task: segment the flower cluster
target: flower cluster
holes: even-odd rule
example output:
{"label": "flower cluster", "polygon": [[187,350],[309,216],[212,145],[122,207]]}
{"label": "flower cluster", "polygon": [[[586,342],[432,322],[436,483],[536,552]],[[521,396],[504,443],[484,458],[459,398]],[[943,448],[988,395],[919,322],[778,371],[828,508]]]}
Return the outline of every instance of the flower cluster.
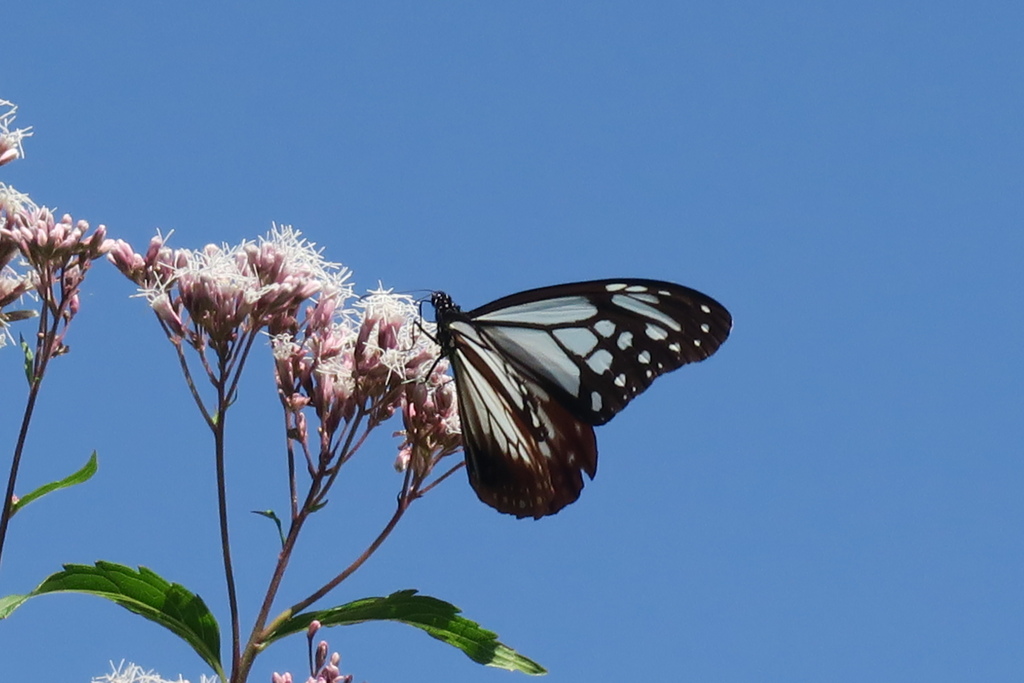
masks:
{"label": "flower cluster", "polygon": [[[417,443],[421,452],[436,456],[438,447],[452,452],[457,448],[458,436],[457,418],[451,419],[455,408],[450,391],[438,390],[446,364],[438,359],[439,351],[430,334],[430,326],[421,321],[416,302],[409,298],[378,287],[356,302],[352,310],[340,310],[337,300],[322,298],[311,310],[302,329],[303,338],[287,334],[276,336],[273,341],[279,391],[284,404],[295,413],[300,441],[307,435],[300,411],[308,405],[314,409],[320,421],[321,453],[333,452],[344,426],[363,410],[371,428],[389,418],[397,411],[420,416],[416,429],[407,434],[407,441],[419,435],[430,438]],[[439,391],[449,397],[438,400],[434,397]],[[446,410],[436,410],[436,404],[446,406]]]}
{"label": "flower cluster", "polygon": [[145,254],[137,254],[127,242],[117,241],[108,256],[119,270],[140,288],[172,340],[183,340],[199,351],[209,347],[222,352],[243,336],[263,331],[270,335],[278,390],[283,406],[290,416],[291,436],[310,453],[305,408],[311,408],[318,419],[316,457],[308,457],[311,474],[347,460],[359,443],[349,438],[354,423],[371,429],[401,410],[405,423],[404,462],[415,461],[417,474],[425,477],[436,460],[457,450],[460,437],[453,389],[443,374],[447,367],[432,337],[432,326],[422,321],[416,301],[380,287],[355,300],[347,269],[328,261],[294,228],[276,226],[267,237],[234,247],[210,245],[200,250],[170,249],[161,234],[153,238]]}
{"label": "flower cluster", "polygon": [[[106,239],[106,228],[102,224],[88,236],[89,224],[85,221],[73,221],[70,215],[66,214],[57,223],[52,213],[45,207],[37,207],[30,203],[22,205],[21,210],[5,211],[4,223],[0,229],[0,235],[5,241],[13,242],[29,265],[39,271],[65,269],[65,277],[78,275],[74,282],[75,288],[81,281],[81,272],[87,268],[87,263],[97,259],[111,249],[113,243]],[[5,210],[10,206],[10,198],[4,197],[0,202]]]}
{"label": "flower cluster", "polygon": [[203,349],[207,344],[222,349],[243,334],[263,329],[275,334],[296,330],[299,307],[311,297],[322,292],[344,297],[350,294],[346,271],[324,261],[313,244],[301,239],[300,234],[289,226],[277,227],[256,243],[246,242],[234,247],[210,245],[201,250],[171,249],[166,246],[166,238],[158,234],[151,242],[145,255],[135,253],[129,244],[119,240],[111,251],[110,259],[123,274],[137,284],[172,337],[187,340],[194,348]]}
{"label": "flower cluster", "polygon": [[461,449],[461,431],[454,383],[447,374],[448,361],[444,359],[434,363],[433,370],[427,380],[405,385],[401,405],[404,430],[395,434],[404,437],[395,465],[397,471],[404,471],[411,466],[419,478],[425,477],[441,459]]}
{"label": "flower cluster", "polygon": [[[5,185],[0,185],[0,311],[33,288],[43,304],[45,313],[65,329],[55,336],[55,349],[59,348],[67,325],[78,311],[80,306],[79,291],[92,262],[110,250],[114,243],[106,239],[106,228],[101,225],[90,233],[88,222],[74,220],[66,213],[58,223],[49,209],[36,206],[27,196]],[[9,266],[15,255],[19,255],[31,272],[18,277]],[[35,312],[20,311],[0,315],[0,326],[5,327],[7,322],[28,317]]]}
{"label": "flower cluster", "polygon": [[[325,641],[321,641],[317,649],[317,667],[315,675],[309,677],[305,683],[352,683],[355,677],[351,674],[341,674],[339,666],[341,659],[340,654],[336,652],[331,654],[328,662],[326,655],[329,644]],[[283,674],[275,672],[272,675],[272,683],[293,683],[292,674],[287,672]]]}
{"label": "flower cluster", "polygon": [[[339,666],[341,659],[339,652],[332,653],[328,659],[329,646],[326,640],[320,641],[316,648],[315,653],[312,652],[314,638],[321,625],[319,621],[313,620],[307,628],[307,641],[311,652],[310,660],[312,664],[311,674],[305,683],[353,683],[353,674],[341,675]],[[272,676],[272,683],[293,683],[293,676],[288,672],[281,674],[274,672]]]}
{"label": "flower cluster", "polygon": [[[37,315],[35,310],[3,311],[34,289],[37,283],[34,270],[22,275],[18,273],[9,265],[18,253],[18,244],[0,230],[0,348],[13,340],[8,323]],[[18,108],[5,100],[0,100],[0,166],[24,156],[21,144],[23,138],[31,135],[30,129],[10,129]],[[0,226],[12,228],[25,219],[25,215],[38,210],[27,196],[0,182]]]}
{"label": "flower cluster", "polygon": [[123,240],[116,240],[109,254],[108,258],[126,277],[137,285],[142,293],[149,297],[151,305],[153,296],[166,292],[173,284],[178,270],[187,264],[190,252],[184,249],[174,250],[166,246],[167,237],[158,233],[151,239],[145,255],[135,253],[131,245]]}
{"label": "flower cluster", "polygon": [[[10,264],[19,253],[17,244],[13,239],[6,237],[4,232],[0,229],[0,348],[12,340],[9,323],[37,315],[35,310],[4,311],[19,301],[25,295],[34,291],[38,280],[34,270],[20,275]],[[4,226],[15,220],[16,213],[28,200],[26,196],[23,200],[12,197],[11,190],[0,183],[0,225]]]}

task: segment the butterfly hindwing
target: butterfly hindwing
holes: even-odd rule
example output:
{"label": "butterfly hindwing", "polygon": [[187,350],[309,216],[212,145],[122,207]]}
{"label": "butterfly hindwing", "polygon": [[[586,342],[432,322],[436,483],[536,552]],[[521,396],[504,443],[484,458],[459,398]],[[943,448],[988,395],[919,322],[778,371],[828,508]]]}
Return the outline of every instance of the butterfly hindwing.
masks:
{"label": "butterfly hindwing", "polygon": [[483,501],[500,511],[522,517],[552,514],[577,499],[583,487],[582,471],[593,477],[596,471],[596,440],[591,426],[576,419],[540,386],[523,375],[500,355],[489,349],[485,340],[465,323],[456,323],[451,326],[460,341],[460,353],[454,354],[452,366],[457,386],[466,462],[471,485]]}
{"label": "butterfly hindwing", "polygon": [[439,345],[451,360],[457,388],[469,479],[481,500],[505,513],[538,517],[554,513],[577,498],[583,486],[582,472],[595,476],[597,454],[592,425],[605,424],[658,376],[711,355],[728,338],[732,318],[722,305],[696,290],[665,282],[635,279],[582,282],[523,291],[464,313],[443,292],[434,293]]}

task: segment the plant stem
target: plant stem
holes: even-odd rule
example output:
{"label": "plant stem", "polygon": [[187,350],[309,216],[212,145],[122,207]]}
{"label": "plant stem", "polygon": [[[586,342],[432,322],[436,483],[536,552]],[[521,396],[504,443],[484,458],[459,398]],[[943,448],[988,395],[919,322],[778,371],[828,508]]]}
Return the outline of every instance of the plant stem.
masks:
{"label": "plant stem", "polygon": [[[39,330],[25,410],[14,454],[12,460],[7,486],[0,515],[0,560],[2,556],[7,531],[13,510],[13,499],[17,477],[35,405],[41,386],[42,380],[50,360],[55,354],[62,313],[66,305],[66,299],[63,299],[57,313],[50,322],[49,308],[44,304],[41,308],[39,320]],[[49,282],[45,275],[41,273],[40,277]],[[43,291],[52,291],[52,287]]]}
{"label": "plant stem", "polygon": [[1,560],[6,535],[13,508],[13,499],[20,462],[23,453],[32,416],[40,385],[39,381],[33,381],[29,393],[17,443],[11,465],[6,492],[4,497],[2,511],[0,515],[0,558]]}
{"label": "plant stem", "polygon": [[[227,403],[224,399],[224,381],[218,382],[218,409],[216,423],[214,427],[218,507],[222,552],[228,595],[232,636],[232,648],[231,671],[237,671],[240,654],[240,638],[237,597],[233,571],[229,538],[225,465],[225,427]],[[236,680],[232,675],[232,681]]]}

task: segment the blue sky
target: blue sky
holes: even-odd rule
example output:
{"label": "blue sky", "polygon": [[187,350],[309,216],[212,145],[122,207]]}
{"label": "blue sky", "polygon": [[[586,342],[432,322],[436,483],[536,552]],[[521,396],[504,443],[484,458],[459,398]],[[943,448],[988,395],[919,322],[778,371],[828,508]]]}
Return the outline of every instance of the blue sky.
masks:
{"label": "blue sky", "polygon": [[[25,160],[0,169],[0,179],[142,248],[156,229],[175,230],[172,245],[190,247],[255,238],[276,222],[293,225],[354,271],[357,287],[447,291],[466,308],[530,287],[589,278],[631,276],[671,280],[703,290],[730,307],[734,335],[713,359],[663,378],[599,433],[600,469],[577,503],[550,519],[518,521],[479,504],[461,473],[417,504],[379,554],[322,606],[411,587],[451,601],[551,671],[547,680],[840,681],[1009,681],[1024,677],[1024,363],[1024,117],[1024,6],[1012,2],[724,3],[62,3],[37,0],[10,5],[0,96],[20,105],[18,125],[35,127]],[[217,547],[211,447],[154,318],[126,280],[105,265],[92,272],[66,357],[51,366],[19,490],[63,476],[97,449],[102,467],[92,482],[35,504],[15,519],[0,575],[0,593],[25,592],[63,563],[107,560],[148,567],[199,592],[227,626]],[[40,597],[0,624],[0,656],[6,680],[87,681],[121,658],[198,682],[203,662],[162,630],[96,598]],[[250,366],[231,432],[229,474],[243,617],[251,619],[274,557],[276,532],[247,510],[286,507],[270,364],[264,351]],[[385,428],[367,447],[306,537],[284,590],[292,598],[346,566],[388,518],[399,481],[391,468],[396,445]],[[506,681],[514,674],[483,668],[410,627],[365,624],[326,633],[357,681]],[[18,356],[3,351],[0,439],[13,445],[23,398]],[[294,638],[263,653],[250,680],[268,682],[271,670],[302,672],[305,643]]]}

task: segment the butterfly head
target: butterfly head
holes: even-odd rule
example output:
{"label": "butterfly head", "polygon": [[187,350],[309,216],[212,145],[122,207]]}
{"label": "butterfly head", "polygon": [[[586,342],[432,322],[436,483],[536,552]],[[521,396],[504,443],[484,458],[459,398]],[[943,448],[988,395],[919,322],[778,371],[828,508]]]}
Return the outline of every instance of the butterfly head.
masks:
{"label": "butterfly head", "polygon": [[434,308],[436,313],[440,316],[449,312],[458,312],[460,309],[452,300],[448,294],[442,291],[434,291],[431,295],[430,300],[431,304]]}

